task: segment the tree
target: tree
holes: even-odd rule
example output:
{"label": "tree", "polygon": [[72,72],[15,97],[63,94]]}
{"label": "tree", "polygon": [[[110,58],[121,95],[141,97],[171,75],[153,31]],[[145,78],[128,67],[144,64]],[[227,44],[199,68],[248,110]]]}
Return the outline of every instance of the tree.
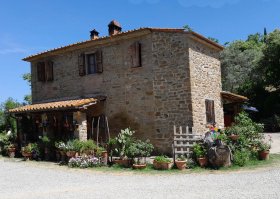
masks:
{"label": "tree", "polygon": [[[29,84],[30,87],[31,85],[31,73],[26,73],[22,75],[23,80],[26,80]],[[32,102],[32,97],[30,93],[29,95],[25,95],[24,97],[24,101],[28,104],[31,104]]]}
{"label": "tree", "polygon": [[215,38],[211,37],[208,37],[208,39],[214,42],[219,43],[219,40]]}
{"label": "tree", "polygon": [[245,94],[249,91],[255,86],[261,82],[260,74],[257,69],[259,60],[262,56],[263,36],[258,33],[256,34],[249,35],[246,41],[239,40],[229,43],[221,54],[222,81],[223,85],[223,90]]}
{"label": "tree", "polygon": [[15,99],[9,98],[5,101],[6,102],[1,103],[0,108],[0,130],[2,131],[11,129],[14,134],[16,131],[16,120],[12,116],[8,114],[8,110],[11,109],[15,108],[21,105],[21,104],[14,100]]}
{"label": "tree", "polygon": [[279,89],[280,87],[280,36],[280,30],[274,30],[274,31],[267,35],[265,45],[263,49],[263,55],[259,63],[259,70],[263,71],[264,77],[264,82],[266,86],[275,87],[273,88]]}
{"label": "tree", "polygon": [[186,25],[183,26],[183,27],[185,30],[190,32],[194,30],[190,27],[190,26],[186,24]]}

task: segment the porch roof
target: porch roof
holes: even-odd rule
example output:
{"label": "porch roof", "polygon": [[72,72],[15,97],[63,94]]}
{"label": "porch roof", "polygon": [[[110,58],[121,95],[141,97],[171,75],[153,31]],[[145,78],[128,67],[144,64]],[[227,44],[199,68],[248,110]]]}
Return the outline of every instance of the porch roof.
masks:
{"label": "porch roof", "polygon": [[15,113],[34,112],[50,111],[55,110],[70,110],[86,108],[87,107],[96,104],[98,100],[97,98],[88,98],[86,99],[81,99],[62,101],[51,102],[45,103],[41,103],[29,105],[24,106],[12,109],[9,110],[10,113]]}
{"label": "porch roof", "polygon": [[250,100],[247,97],[233,93],[226,91],[222,91],[221,94],[222,99],[226,100],[226,102],[231,103],[240,103]]}

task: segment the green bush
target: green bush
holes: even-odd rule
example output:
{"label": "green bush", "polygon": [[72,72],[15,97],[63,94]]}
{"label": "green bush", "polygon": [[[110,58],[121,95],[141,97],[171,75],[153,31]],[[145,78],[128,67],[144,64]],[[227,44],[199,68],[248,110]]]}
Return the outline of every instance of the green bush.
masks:
{"label": "green bush", "polygon": [[161,155],[163,156],[156,156],[154,160],[157,162],[164,163],[168,163],[173,162],[169,159],[167,158],[169,157],[165,156]]}
{"label": "green bush", "polygon": [[233,160],[234,164],[243,167],[241,166],[247,165],[245,164],[249,161],[250,157],[250,152],[248,150],[244,149],[243,150],[239,150],[235,151],[234,155],[234,159]]}
{"label": "green bush", "polygon": [[200,158],[205,156],[206,154],[206,150],[205,148],[202,144],[196,143],[193,145],[193,151],[196,158]]}
{"label": "green bush", "polygon": [[146,158],[146,157],[150,156],[150,155],[154,148],[152,144],[151,144],[149,140],[143,141],[139,140],[135,140],[137,141],[132,142],[130,146],[128,148],[127,152],[127,156],[131,158],[137,158],[137,163],[139,164],[142,157]]}
{"label": "green bush", "polygon": [[79,151],[83,153],[83,152],[92,151],[97,149],[97,147],[93,140],[88,140],[86,141],[81,141],[79,144],[78,142],[74,145],[78,146],[75,148],[79,149]]}

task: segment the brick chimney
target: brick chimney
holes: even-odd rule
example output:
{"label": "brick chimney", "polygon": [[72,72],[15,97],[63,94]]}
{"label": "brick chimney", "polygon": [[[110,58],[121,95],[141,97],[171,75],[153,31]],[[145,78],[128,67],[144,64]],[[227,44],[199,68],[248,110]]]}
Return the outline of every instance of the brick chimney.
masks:
{"label": "brick chimney", "polygon": [[107,30],[109,30],[109,34],[110,36],[120,33],[122,29],[120,23],[114,20],[112,20],[108,25],[109,29]]}
{"label": "brick chimney", "polygon": [[91,31],[90,32],[90,36],[91,40],[94,40],[99,38],[99,32],[94,29]]}

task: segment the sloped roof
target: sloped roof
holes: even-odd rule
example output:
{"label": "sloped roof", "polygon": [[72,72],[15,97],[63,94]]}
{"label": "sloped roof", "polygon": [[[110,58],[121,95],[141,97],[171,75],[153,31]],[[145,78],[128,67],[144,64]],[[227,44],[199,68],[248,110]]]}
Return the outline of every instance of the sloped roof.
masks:
{"label": "sloped roof", "polygon": [[236,103],[240,103],[250,100],[247,97],[233,93],[226,91],[222,91],[221,94],[222,98],[227,100],[228,101]]}
{"label": "sloped roof", "polygon": [[64,101],[50,102],[46,103],[42,103],[30,105],[28,105],[12,109],[9,110],[10,113],[15,113],[34,112],[38,112],[47,111],[58,110],[79,109],[84,107],[87,106],[93,105],[97,103],[98,99],[94,98],[88,98],[86,99],[70,100]]}
{"label": "sloped roof", "polygon": [[41,57],[41,56],[45,56],[52,55],[52,53],[56,53],[63,52],[63,50],[69,50],[81,47],[81,48],[89,44],[100,44],[100,42],[106,42],[104,41],[110,42],[118,38],[123,37],[134,34],[135,33],[147,33],[147,34],[151,32],[178,32],[185,33],[191,35],[191,36],[203,41],[216,48],[221,51],[223,48],[222,46],[216,43],[193,31],[187,32],[183,29],[173,28],[159,28],[144,27],[136,29],[135,29],[123,32],[121,32],[117,34],[109,36],[100,37],[97,39],[92,40],[92,39],[74,43],[69,45],[59,47],[48,50],[35,54],[31,55],[22,59],[25,61],[31,61]]}

